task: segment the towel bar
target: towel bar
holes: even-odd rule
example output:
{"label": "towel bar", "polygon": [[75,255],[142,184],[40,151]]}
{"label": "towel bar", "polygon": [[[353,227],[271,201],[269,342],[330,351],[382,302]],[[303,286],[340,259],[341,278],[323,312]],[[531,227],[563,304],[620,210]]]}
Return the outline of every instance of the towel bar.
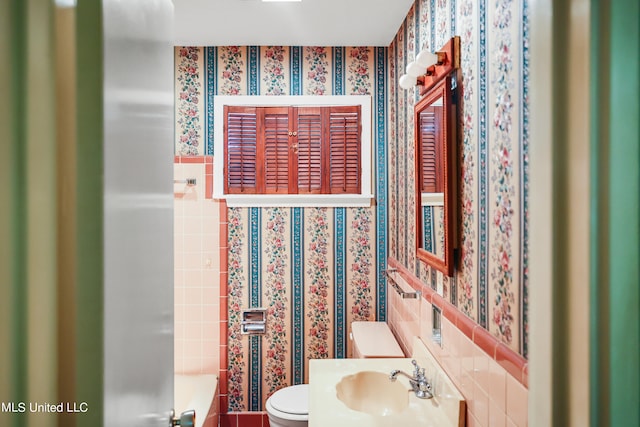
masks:
{"label": "towel bar", "polygon": [[178,180],[174,180],[174,184],[181,184],[192,185],[196,185],[196,179],[194,178],[186,178],[188,179]]}
{"label": "towel bar", "polygon": [[395,280],[390,274],[398,271],[394,268],[390,268],[384,271],[387,278],[391,280],[391,285],[400,296],[404,299],[415,299],[421,297],[421,292],[419,291],[407,292],[401,289],[399,285],[397,284]]}

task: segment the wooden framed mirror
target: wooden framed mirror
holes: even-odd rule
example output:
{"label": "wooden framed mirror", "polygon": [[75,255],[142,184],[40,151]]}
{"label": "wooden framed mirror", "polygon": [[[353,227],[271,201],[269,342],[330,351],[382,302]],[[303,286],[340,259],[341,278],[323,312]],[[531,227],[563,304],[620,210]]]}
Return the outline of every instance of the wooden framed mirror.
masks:
{"label": "wooden framed mirror", "polygon": [[453,38],[439,53],[445,52],[442,62],[430,67],[422,80],[421,99],[414,108],[414,117],[416,145],[416,187],[417,255],[420,260],[450,277],[453,275],[456,228],[456,184],[456,137],[457,119],[454,92],[457,82],[458,63],[455,56],[456,38]]}

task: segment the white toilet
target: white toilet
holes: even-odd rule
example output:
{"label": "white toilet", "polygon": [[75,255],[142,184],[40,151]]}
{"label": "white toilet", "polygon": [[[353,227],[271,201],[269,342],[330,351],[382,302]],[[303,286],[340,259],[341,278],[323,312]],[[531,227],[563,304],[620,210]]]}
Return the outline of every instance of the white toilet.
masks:
{"label": "white toilet", "polygon": [[309,388],[308,383],[286,387],[275,392],[267,399],[266,408],[268,415],[270,427],[299,427],[308,425],[308,402]]}
{"label": "white toilet", "polygon": [[[286,387],[277,391],[267,399],[266,406],[270,427],[304,427],[308,425],[309,389],[308,383]],[[351,334],[353,353],[352,358],[382,358],[405,357],[388,326],[385,322],[352,322],[351,327]]]}

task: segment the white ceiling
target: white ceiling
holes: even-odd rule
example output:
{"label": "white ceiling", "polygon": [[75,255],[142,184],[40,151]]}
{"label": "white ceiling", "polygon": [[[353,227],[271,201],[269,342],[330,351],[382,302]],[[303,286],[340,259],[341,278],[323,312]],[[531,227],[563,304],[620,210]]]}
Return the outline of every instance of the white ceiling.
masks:
{"label": "white ceiling", "polygon": [[388,46],[397,32],[414,0],[304,0],[292,3],[278,2],[263,2],[259,0],[173,0],[175,8],[175,44],[195,46],[256,45],[309,46]]}

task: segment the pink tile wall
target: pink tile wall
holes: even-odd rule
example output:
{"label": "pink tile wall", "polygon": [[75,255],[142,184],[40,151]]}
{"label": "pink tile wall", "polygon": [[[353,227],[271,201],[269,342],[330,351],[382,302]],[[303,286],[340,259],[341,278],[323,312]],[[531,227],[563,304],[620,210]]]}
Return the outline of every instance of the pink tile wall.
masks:
{"label": "pink tile wall", "polygon": [[[388,323],[407,355],[411,353],[410,343],[413,336],[419,335],[467,400],[467,427],[520,427],[527,426],[528,407],[528,391],[527,387],[528,371],[526,360],[506,347],[484,329],[469,319],[423,284],[395,260],[389,259],[389,267],[398,268],[398,273],[394,273],[392,277],[405,291],[420,290],[424,296],[419,299],[402,299],[390,286],[388,292]],[[432,302],[442,309],[442,346],[436,344],[432,339]]]}
{"label": "pink tile wall", "polygon": [[180,181],[190,178],[196,178],[196,186],[189,186],[183,183],[174,183],[174,259],[175,353],[174,369],[177,374],[218,374],[219,365],[220,273],[219,204],[210,198],[210,185],[212,169],[211,156],[194,156],[187,158],[176,157],[174,165],[174,180]]}

